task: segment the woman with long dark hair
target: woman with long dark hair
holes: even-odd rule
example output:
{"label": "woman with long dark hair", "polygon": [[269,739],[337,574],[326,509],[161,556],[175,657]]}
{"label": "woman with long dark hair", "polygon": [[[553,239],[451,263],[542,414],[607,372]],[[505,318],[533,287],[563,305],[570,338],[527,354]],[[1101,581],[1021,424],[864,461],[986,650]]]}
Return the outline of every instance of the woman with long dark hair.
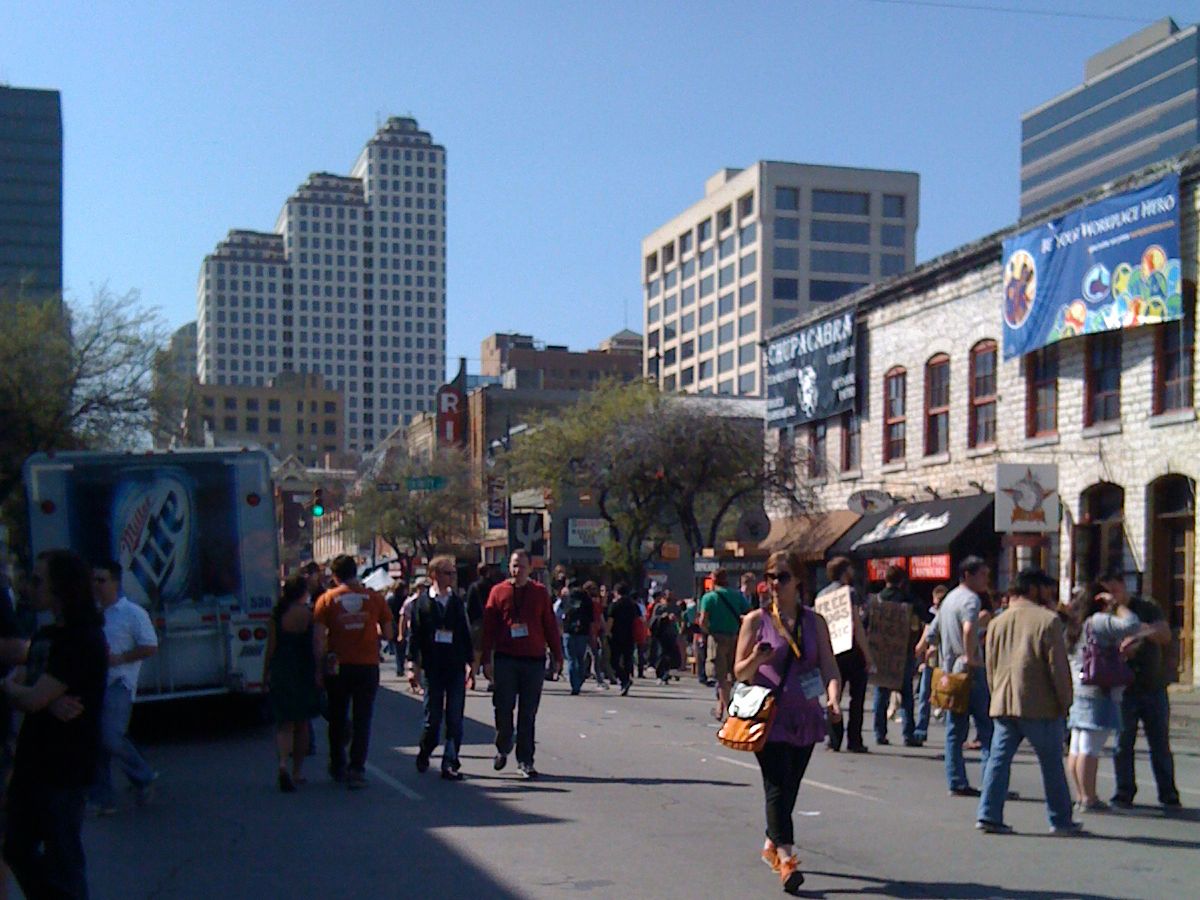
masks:
{"label": "woman with long dark hair", "polygon": [[768,607],[751,610],[742,620],[734,661],[734,676],[740,681],[775,689],[776,714],[763,749],[756,754],[762,776],[766,810],[766,837],[761,854],[762,860],[778,874],[786,893],[796,894],[804,880],[795,851],[792,817],[798,791],[814,747],[826,736],[826,713],[835,721],[839,720],[839,673],[824,618],[799,603],[799,587],[803,564],[795,553],[775,552],[768,558],[764,573],[771,597]]}
{"label": "woman with long dark hair", "polygon": [[286,579],[272,613],[264,662],[264,683],[267,687],[276,724],[275,740],[278,758],[278,786],[282,792],[294,792],[298,784],[305,783],[300,770],[307,753],[310,736],[309,721],[320,712],[318,669],[313,640],[313,613],[307,602],[309,594],[307,581],[301,573]]}
{"label": "woman with long dark hair", "polygon": [[[103,619],[93,598],[91,566],[72,550],[51,550],[39,555],[31,581],[38,611],[51,613],[55,621],[37,632],[29,648],[27,665],[15,668],[3,682],[3,689],[13,706],[25,713],[16,746],[12,778],[8,791],[4,856],[26,897],[87,897],[86,861],[80,835],[87,790],[95,774],[100,748],[100,717],[107,677],[108,651],[102,628]],[[63,704],[73,707],[73,712],[63,713]]]}

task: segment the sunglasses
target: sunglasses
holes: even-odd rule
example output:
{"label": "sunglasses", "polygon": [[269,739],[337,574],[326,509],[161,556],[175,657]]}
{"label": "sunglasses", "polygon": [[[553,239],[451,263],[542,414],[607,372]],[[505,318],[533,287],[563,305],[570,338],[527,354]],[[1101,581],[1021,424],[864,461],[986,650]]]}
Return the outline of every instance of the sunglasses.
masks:
{"label": "sunglasses", "polygon": [[783,572],[766,572],[764,576],[766,580],[775,582],[781,585],[789,583],[792,579],[791,573],[785,571]]}

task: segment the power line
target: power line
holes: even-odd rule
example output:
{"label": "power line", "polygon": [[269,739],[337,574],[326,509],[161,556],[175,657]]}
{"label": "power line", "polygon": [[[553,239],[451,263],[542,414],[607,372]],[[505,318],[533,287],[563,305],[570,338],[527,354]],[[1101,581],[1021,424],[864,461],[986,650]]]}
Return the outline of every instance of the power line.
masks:
{"label": "power line", "polygon": [[1136,24],[1149,24],[1154,20],[1116,15],[1069,11],[1042,10],[982,3],[959,3],[948,0],[864,0],[868,2],[906,6],[918,6],[966,11],[978,11],[1002,13],[1017,13],[1025,15],[1053,18],[1068,18],[1125,22]]}

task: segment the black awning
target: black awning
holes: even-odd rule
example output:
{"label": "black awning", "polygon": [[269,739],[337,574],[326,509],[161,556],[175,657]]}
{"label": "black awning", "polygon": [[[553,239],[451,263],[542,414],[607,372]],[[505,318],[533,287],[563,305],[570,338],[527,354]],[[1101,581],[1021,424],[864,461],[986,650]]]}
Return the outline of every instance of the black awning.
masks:
{"label": "black awning", "polygon": [[[901,504],[880,513],[865,515],[828,550],[831,556],[848,556],[862,559],[962,552],[981,552],[996,541],[992,520],[994,498],[992,494],[980,494],[974,496]],[[980,544],[974,548],[966,544]]]}

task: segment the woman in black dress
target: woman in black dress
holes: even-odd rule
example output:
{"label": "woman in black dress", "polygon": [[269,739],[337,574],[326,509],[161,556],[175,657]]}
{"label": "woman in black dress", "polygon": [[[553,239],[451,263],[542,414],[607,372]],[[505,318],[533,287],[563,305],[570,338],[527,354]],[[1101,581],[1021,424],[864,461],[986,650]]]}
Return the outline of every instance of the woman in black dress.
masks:
{"label": "woman in black dress", "polygon": [[304,575],[293,575],[285,581],[279,600],[273,610],[264,662],[264,683],[267,687],[276,724],[276,745],[278,756],[278,785],[282,792],[295,792],[297,784],[305,783],[300,769],[307,753],[310,734],[308,724],[320,711],[318,670],[314,648],[312,611],[308,604],[308,588]]}

